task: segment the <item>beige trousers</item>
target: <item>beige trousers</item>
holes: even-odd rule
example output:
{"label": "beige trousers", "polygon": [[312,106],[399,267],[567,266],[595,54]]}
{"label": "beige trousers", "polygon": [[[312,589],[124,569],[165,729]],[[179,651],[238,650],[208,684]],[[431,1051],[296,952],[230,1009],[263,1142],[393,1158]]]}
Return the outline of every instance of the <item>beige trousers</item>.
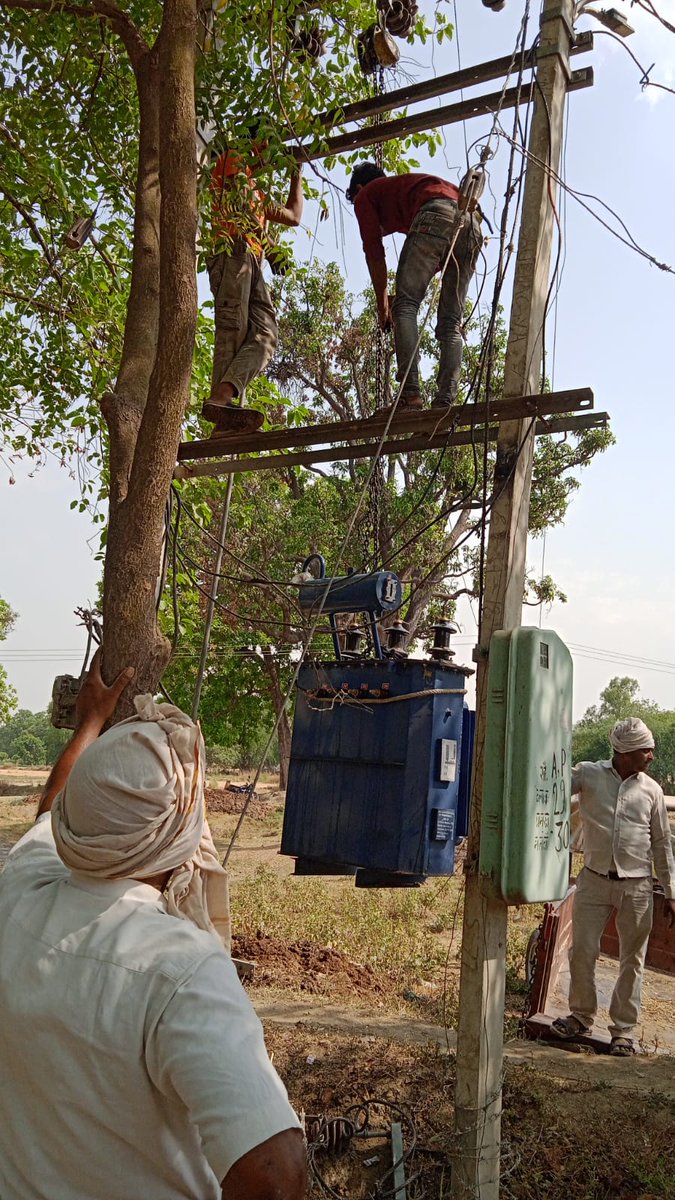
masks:
{"label": "beige trousers", "polygon": [[573,911],[572,946],[569,959],[571,976],[569,996],[570,1012],[589,1029],[592,1025],[597,1011],[595,972],[602,934],[612,912],[616,909],[616,923],[620,946],[619,974],[611,999],[609,1032],[612,1037],[632,1035],[639,1017],[644,963],[653,916],[653,889],[651,877],[609,880],[584,868],[578,879]]}
{"label": "beige trousers", "polygon": [[207,263],[211,288],[214,298],[215,339],[212,378],[212,388],[225,381],[230,382],[242,402],[248,384],[262,373],[273,354],[277,343],[277,326],[275,310],[262,274],[261,264],[247,247],[243,239],[236,238],[231,253],[220,253]]}

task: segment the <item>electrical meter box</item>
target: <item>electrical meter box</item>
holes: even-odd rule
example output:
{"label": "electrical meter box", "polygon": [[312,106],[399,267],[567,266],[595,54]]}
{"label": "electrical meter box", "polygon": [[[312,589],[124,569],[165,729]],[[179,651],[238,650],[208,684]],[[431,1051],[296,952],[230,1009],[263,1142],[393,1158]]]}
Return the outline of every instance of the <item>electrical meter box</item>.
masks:
{"label": "electrical meter box", "polygon": [[490,644],[480,857],[479,867],[483,890],[512,904],[559,900],[565,895],[569,878],[572,700],[572,662],[569,650],[554,632],[522,627],[509,632],[495,632]]}
{"label": "electrical meter box", "polygon": [[472,671],[446,662],[365,658],[356,660],[302,665],[299,676],[281,847],[281,853],[296,857],[296,874],[356,874],[356,886],[414,886],[428,875],[445,875],[453,872],[466,678]]}

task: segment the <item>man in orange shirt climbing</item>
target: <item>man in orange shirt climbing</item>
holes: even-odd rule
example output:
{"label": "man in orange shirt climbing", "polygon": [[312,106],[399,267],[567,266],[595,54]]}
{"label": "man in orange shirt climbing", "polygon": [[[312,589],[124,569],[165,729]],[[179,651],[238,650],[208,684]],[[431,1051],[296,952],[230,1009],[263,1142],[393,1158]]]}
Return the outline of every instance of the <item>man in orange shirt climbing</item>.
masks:
{"label": "man in orange shirt climbing", "polygon": [[[215,436],[221,427],[232,428],[233,414],[242,409],[246,386],[262,373],[274,352],[277,340],[276,314],[262,271],[269,221],[292,228],[299,225],[303,207],[301,163],[293,169],[287,200],[284,205],[268,201],[256,183],[253,169],[235,152],[229,150],[219,156],[212,174],[214,256],[206,262],[214,301],[215,336],[211,395],[202,408],[203,418],[216,423]],[[262,423],[262,415],[249,412],[236,423],[238,428],[255,427]],[[267,145],[263,139],[253,142],[253,162],[258,166]]]}

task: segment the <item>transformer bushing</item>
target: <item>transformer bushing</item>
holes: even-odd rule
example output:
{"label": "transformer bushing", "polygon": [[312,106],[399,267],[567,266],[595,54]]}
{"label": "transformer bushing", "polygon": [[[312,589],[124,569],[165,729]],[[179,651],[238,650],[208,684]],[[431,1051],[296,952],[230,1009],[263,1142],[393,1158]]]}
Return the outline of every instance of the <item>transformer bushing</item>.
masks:
{"label": "transformer bushing", "polygon": [[445,618],[441,618],[432,626],[434,633],[434,639],[433,644],[429,651],[430,657],[437,661],[449,660],[454,657],[454,651],[451,650],[450,645],[452,635],[457,633],[457,626],[452,622]]}
{"label": "transformer bushing", "polygon": [[407,38],[413,31],[418,10],[418,6],[415,0],[377,0],[377,11],[382,15],[387,31],[396,37]]}
{"label": "transformer bushing", "polygon": [[294,33],[291,43],[291,50],[300,57],[314,61],[318,60],[326,51],[326,41],[327,31],[316,24],[303,29],[297,29]]}

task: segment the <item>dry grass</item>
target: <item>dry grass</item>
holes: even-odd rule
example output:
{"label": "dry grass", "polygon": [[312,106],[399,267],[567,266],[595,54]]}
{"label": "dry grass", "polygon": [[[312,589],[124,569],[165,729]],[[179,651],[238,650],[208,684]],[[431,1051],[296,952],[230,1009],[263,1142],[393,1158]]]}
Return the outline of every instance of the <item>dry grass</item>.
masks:
{"label": "dry grass", "polygon": [[[675,1200],[675,1143],[672,1136],[675,1103],[660,1094],[629,1092],[582,1081],[552,1080],[525,1067],[507,1066],[504,1088],[501,1200]],[[454,1059],[433,1049],[370,1038],[355,1038],[303,1028],[291,1031],[268,1027],[265,1034],[277,1068],[286,1082],[293,1103],[308,1112],[338,1115],[354,1104],[375,1096],[406,1106],[415,1121],[419,1150],[406,1174],[420,1173],[409,1189],[412,1200],[448,1196],[454,1151]],[[388,1163],[386,1145],[378,1168],[363,1168],[366,1147],[357,1146],[343,1159],[322,1157],[321,1169],[340,1195],[356,1200],[371,1194],[378,1175]],[[315,1182],[311,1195],[322,1195]]]}

